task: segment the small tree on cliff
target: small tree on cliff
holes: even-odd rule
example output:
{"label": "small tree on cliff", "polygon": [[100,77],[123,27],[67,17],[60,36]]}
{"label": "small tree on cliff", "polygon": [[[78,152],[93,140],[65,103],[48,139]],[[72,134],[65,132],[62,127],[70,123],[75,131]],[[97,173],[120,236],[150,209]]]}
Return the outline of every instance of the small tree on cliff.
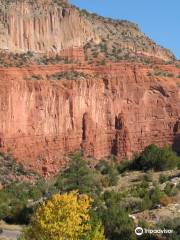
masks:
{"label": "small tree on cliff", "polygon": [[104,233],[103,229],[100,223],[95,224],[91,218],[90,214],[91,200],[87,195],[80,195],[74,191],[67,194],[60,195],[58,194],[53,196],[52,199],[38,208],[32,220],[31,226],[24,232],[24,236],[22,236],[22,239],[31,240],[81,240],[105,240]]}

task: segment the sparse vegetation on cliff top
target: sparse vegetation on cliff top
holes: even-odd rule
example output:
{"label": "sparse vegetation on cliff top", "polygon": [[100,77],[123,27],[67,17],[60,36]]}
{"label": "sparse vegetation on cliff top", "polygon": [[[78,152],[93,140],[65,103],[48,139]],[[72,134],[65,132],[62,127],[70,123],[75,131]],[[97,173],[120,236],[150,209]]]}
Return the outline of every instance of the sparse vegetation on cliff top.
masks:
{"label": "sparse vegetation on cliff top", "polygon": [[28,51],[28,52],[20,54],[19,53],[13,54],[15,53],[0,52],[0,66],[5,67],[20,67],[32,65],[38,64],[36,65],[44,65],[63,64],[69,64],[76,63],[76,61],[71,60],[73,59],[68,59],[67,57],[63,57],[56,54],[56,55],[51,56],[43,55],[39,55],[35,54],[32,52]]}
{"label": "sparse vegetation on cliff top", "polygon": [[69,80],[77,80],[86,79],[90,77],[91,76],[82,72],[74,71],[67,71],[65,72],[61,72],[50,75],[47,78],[50,80],[62,80],[60,79]]}

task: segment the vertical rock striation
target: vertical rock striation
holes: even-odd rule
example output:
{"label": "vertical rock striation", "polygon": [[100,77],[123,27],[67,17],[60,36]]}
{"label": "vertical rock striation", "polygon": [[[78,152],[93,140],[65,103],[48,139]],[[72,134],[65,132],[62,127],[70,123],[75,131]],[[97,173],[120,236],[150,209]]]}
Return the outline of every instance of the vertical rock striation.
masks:
{"label": "vertical rock striation", "polygon": [[38,53],[57,53],[66,48],[83,46],[84,43],[95,37],[95,35],[89,22],[84,19],[83,22],[79,15],[78,11],[67,4],[68,5],[63,6],[64,1],[59,1],[59,5],[52,1],[33,1],[31,2],[26,0],[22,1],[17,1],[11,2],[6,6],[5,4],[3,5],[4,0],[0,1],[2,7],[0,11],[0,50],[6,50],[12,52],[25,52],[30,51]]}

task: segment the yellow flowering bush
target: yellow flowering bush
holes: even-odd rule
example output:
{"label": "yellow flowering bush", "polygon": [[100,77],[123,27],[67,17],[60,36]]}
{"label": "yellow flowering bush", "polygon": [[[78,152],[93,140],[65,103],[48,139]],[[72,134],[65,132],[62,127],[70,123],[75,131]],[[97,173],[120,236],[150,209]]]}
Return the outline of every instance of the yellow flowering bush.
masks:
{"label": "yellow flowering bush", "polygon": [[75,191],[72,192],[63,194],[64,195],[57,194],[52,197],[48,202],[42,204],[37,210],[33,217],[31,226],[25,231],[23,239],[40,240],[79,240],[86,239],[89,235],[88,239],[97,240],[104,240],[104,234],[102,226],[99,224],[93,230],[90,221],[90,216],[89,212],[91,205],[92,201],[88,195],[80,195]]}

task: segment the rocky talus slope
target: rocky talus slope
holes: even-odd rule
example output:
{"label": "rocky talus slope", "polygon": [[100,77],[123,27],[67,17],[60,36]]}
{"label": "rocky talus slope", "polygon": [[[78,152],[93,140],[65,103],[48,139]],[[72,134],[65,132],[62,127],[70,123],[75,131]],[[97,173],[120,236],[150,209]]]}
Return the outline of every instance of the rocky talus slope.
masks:
{"label": "rocky talus slope", "polygon": [[53,174],[66,164],[66,159],[64,155],[77,150],[83,149],[86,155],[99,159],[112,154],[116,155],[120,159],[131,157],[134,152],[140,151],[146,146],[152,143],[162,146],[170,144],[175,150],[180,151],[180,68],[173,55],[170,51],[160,47],[140,32],[135,24],[124,21],[116,21],[99,17],[73,7],[65,1],[30,1],[26,0],[18,1],[11,1],[0,0],[1,5],[0,24],[0,150],[6,152],[9,148],[18,161],[26,166],[45,174]]}

